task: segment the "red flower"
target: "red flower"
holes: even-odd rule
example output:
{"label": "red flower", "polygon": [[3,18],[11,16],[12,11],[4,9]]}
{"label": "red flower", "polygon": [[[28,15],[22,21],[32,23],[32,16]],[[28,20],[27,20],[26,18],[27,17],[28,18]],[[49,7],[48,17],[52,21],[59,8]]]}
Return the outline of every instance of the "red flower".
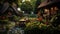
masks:
{"label": "red flower", "polygon": [[39,19],[38,17],[38,21],[42,21],[43,19],[41,16]]}

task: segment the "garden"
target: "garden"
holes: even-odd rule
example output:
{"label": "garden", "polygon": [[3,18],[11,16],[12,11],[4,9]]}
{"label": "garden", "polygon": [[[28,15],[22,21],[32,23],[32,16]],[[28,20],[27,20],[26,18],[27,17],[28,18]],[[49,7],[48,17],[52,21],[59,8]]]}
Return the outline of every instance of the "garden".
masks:
{"label": "garden", "polygon": [[[60,3],[59,5],[60,1],[55,2],[57,1],[56,0],[52,1],[52,0],[51,1],[49,0],[45,1],[41,0],[17,0],[19,1],[15,0],[5,0],[7,1],[3,0],[1,1],[0,2],[0,33],[3,34],[59,34],[60,32]],[[45,5],[45,3],[46,3],[46,4]]]}

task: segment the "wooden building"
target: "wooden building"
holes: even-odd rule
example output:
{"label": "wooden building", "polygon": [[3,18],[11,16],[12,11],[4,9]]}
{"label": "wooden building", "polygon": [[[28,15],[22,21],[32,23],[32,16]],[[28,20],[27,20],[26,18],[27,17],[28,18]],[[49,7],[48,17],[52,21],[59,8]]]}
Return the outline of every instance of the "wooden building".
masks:
{"label": "wooden building", "polygon": [[47,0],[43,2],[41,2],[41,3],[38,7],[38,11],[42,12],[40,10],[44,11],[43,12],[43,14],[42,14],[44,18],[44,20],[45,18],[47,22],[53,23],[54,26],[56,26],[60,24],[59,20],[60,22],[60,17],[59,19],[60,15],[59,16],[60,12],[60,0]]}
{"label": "wooden building", "polygon": [[19,15],[19,13],[16,7],[12,6],[7,2],[5,2],[0,10],[0,16],[2,14],[3,16],[4,13],[8,13],[9,12],[13,13],[17,15]]}
{"label": "wooden building", "polygon": [[[14,5],[13,4],[11,5],[9,4],[9,2],[4,2],[1,7],[0,9],[0,32],[1,34],[6,34],[7,33],[7,29],[8,27],[7,27],[7,24],[9,26],[9,24],[13,22],[15,23],[14,19],[13,18],[14,18],[14,16],[19,16],[20,17],[21,16],[20,12],[17,10],[17,8],[15,4]],[[15,18],[16,19],[16,18]],[[12,21],[13,20],[13,21]]]}

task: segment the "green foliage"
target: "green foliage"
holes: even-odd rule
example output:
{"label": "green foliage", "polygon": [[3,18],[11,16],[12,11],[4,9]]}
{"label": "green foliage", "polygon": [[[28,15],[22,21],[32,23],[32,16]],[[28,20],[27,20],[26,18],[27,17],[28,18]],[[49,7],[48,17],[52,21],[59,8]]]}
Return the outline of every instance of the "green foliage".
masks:
{"label": "green foliage", "polygon": [[41,2],[47,1],[45,0],[41,0]]}
{"label": "green foliage", "polygon": [[31,0],[31,3],[33,7],[33,12],[35,10],[35,6],[37,5],[35,5],[37,0]]}
{"label": "green foliage", "polygon": [[26,24],[26,28],[24,29],[30,30],[36,28],[42,29],[46,29],[49,25],[48,25],[38,22],[34,21],[36,22],[30,22]]}
{"label": "green foliage", "polygon": [[[48,27],[50,26],[39,22],[30,22],[26,24],[25,33],[26,34],[33,34],[31,33],[36,34],[45,34],[49,32],[49,33],[52,32],[53,28],[52,30],[52,27]],[[43,32],[42,33],[42,31],[43,31]]]}
{"label": "green foliage", "polygon": [[20,7],[22,3],[22,0],[18,0],[18,7]]}
{"label": "green foliage", "polygon": [[32,11],[33,8],[32,7],[31,3],[28,1],[24,1],[26,2],[23,2],[21,6],[21,10],[26,11]]}
{"label": "green foliage", "polygon": [[25,33],[26,34],[50,34],[59,33],[58,30],[59,32],[59,28],[57,27],[53,27],[52,25],[48,25],[38,22],[30,22],[26,24]]}

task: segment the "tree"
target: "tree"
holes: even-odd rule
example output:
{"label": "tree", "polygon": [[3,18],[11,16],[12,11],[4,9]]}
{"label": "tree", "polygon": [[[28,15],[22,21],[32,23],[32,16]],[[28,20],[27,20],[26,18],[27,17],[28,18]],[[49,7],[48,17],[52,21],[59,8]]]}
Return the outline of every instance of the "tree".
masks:
{"label": "tree", "polygon": [[31,0],[31,3],[33,7],[33,12],[35,12],[35,8],[36,4],[35,6],[37,0]]}
{"label": "tree", "polygon": [[22,0],[18,0],[18,7],[20,7],[22,3]]}
{"label": "tree", "polygon": [[37,13],[38,9],[37,7],[40,5],[41,1],[42,0],[37,0],[35,6],[36,4],[35,9],[35,13]]}
{"label": "tree", "polygon": [[29,15],[31,10],[32,12],[33,8],[30,2],[28,1],[26,1],[22,3],[21,7],[20,7],[22,11],[25,11],[25,13],[29,13]]}

